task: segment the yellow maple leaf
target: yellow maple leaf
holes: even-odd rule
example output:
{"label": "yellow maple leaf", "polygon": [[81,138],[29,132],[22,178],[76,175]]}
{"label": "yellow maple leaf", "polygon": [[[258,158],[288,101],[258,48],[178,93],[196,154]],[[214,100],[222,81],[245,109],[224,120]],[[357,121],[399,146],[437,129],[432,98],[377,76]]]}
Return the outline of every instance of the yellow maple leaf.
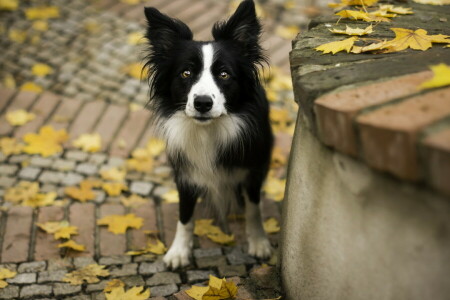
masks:
{"label": "yellow maple leaf", "polygon": [[165,150],[166,144],[164,140],[157,138],[150,138],[146,145],[146,148],[148,152],[151,156],[157,156],[159,155]]}
{"label": "yellow maple leaf", "polygon": [[67,226],[60,229],[54,233],[54,239],[70,239],[71,237],[71,235],[78,235],[78,228],[75,226]]}
{"label": "yellow maple leaf", "polygon": [[71,226],[66,220],[62,221],[51,222],[39,223],[35,224],[41,229],[47,233],[52,234],[53,234],[55,239],[62,239],[60,238],[70,239],[70,235],[78,234],[77,227],[73,226]]}
{"label": "yellow maple leaf", "polygon": [[58,248],[68,248],[77,251],[81,252],[85,251],[85,246],[77,243],[76,242],[72,240],[68,240],[67,242],[62,243],[58,245]]}
{"label": "yellow maple leaf", "polygon": [[17,272],[9,270],[9,269],[4,268],[0,268],[0,289],[4,288],[4,287],[8,286],[8,284],[7,282],[2,279],[5,279],[14,278],[17,274]]}
{"label": "yellow maple leaf", "polygon": [[119,287],[124,287],[125,285],[125,283],[119,279],[113,279],[108,282],[103,290],[103,292],[108,292],[112,291],[112,289]]}
{"label": "yellow maple leaf", "polygon": [[80,285],[84,282],[91,283],[96,283],[100,281],[99,277],[106,277],[110,275],[109,271],[104,269],[107,266],[95,264],[91,264],[79,269],[65,275],[63,279],[64,282],[68,282],[73,285]]}
{"label": "yellow maple leaf", "polygon": [[355,41],[359,40],[358,39],[357,37],[350,37],[350,38],[340,41],[332,42],[324,44],[321,45],[315,48],[315,50],[320,51],[321,51],[325,54],[330,53],[334,54],[344,50],[348,53],[351,49]]}
{"label": "yellow maple leaf", "polygon": [[[127,169],[135,171],[148,173],[152,171],[153,170],[154,162],[152,157],[148,156],[149,157],[141,158],[135,158],[127,159],[126,162]],[[133,153],[132,155],[134,155],[136,150],[140,150],[141,149],[136,149]]]}
{"label": "yellow maple leaf", "polygon": [[147,246],[143,249],[134,251],[129,251],[125,254],[134,256],[135,255],[140,255],[144,254],[151,253],[158,255],[164,254],[167,250],[167,249],[164,244],[158,239],[156,238],[152,239],[156,241],[155,243],[151,242],[152,241],[147,242]]}
{"label": "yellow maple leaf", "polygon": [[299,27],[295,25],[287,26],[282,25],[278,25],[275,30],[275,34],[285,39],[290,40],[294,39],[300,31],[300,29]]}
{"label": "yellow maple leaf", "polygon": [[380,5],[380,10],[384,10],[385,11],[394,13],[399,14],[404,14],[402,15],[409,14],[413,14],[412,8],[408,7],[400,7],[392,5]]}
{"label": "yellow maple leaf", "polygon": [[57,153],[62,152],[63,149],[61,144],[65,142],[68,138],[68,135],[65,129],[63,129],[56,131],[50,126],[41,127],[38,134],[33,133],[29,133],[24,136],[23,139],[27,144],[23,149],[25,153],[32,154],[39,154],[45,157],[50,156]]}
{"label": "yellow maple leaf", "polygon": [[403,50],[410,48],[416,50],[420,50],[424,51],[432,47],[432,43],[450,43],[450,36],[440,34],[438,35],[428,35],[426,30],[422,29],[418,29],[414,31],[409,29],[401,28],[389,28],[395,33],[396,37],[392,40],[388,41],[384,43],[383,49],[388,49],[388,52],[395,52]]}
{"label": "yellow maple leaf", "polygon": [[49,74],[53,73],[53,69],[49,66],[45,64],[39,63],[32,66],[32,74],[34,75],[43,77]]}
{"label": "yellow maple leaf", "polygon": [[110,292],[106,293],[105,294],[107,300],[144,300],[149,298],[150,296],[150,289],[145,289],[144,287],[140,286],[136,286],[131,288],[126,291],[125,290],[123,286],[119,287],[117,287],[112,289]]}
{"label": "yellow maple leaf", "polygon": [[17,10],[19,4],[18,0],[0,0],[0,10],[4,10],[11,11]]}
{"label": "yellow maple leaf", "polygon": [[6,156],[8,156],[12,154],[18,154],[22,152],[24,147],[24,144],[18,141],[17,139],[8,137],[2,137],[4,138],[0,138],[0,149],[2,153]]}
{"label": "yellow maple leaf", "polygon": [[39,193],[39,184],[36,182],[21,181],[20,183],[15,186],[7,189],[4,196],[4,200],[13,203],[18,204],[33,198]]}
{"label": "yellow maple leaf", "polygon": [[148,201],[142,197],[138,195],[134,194],[132,194],[128,197],[126,197],[122,196],[120,200],[121,203],[126,207],[137,207],[142,205],[148,203]]}
{"label": "yellow maple leaf", "polygon": [[125,179],[126,174],[126,170],[123,169],[118,167],[114,167],[109,169],[100,171],[100,176],[101,174],[102,179],[106,180],[117,181],[121,181]]}
{"label": "yellow maple leaf", "polygon": [[161,196],[163,200],[167,203],[179,203],[179,195],[177,190],[173,189],[165,193]]}
{"label": "yellow maple leaf", "polygon": [[353,28],[347,25],[345,30],[335,29],[329,29],[332,33],[350,35],[355,35],[360,36],[368,34],[373,32],[373,28],[371,24],[367,27],[363,29],[361,28]]}
{"label": "yellow maple leaf", "polygon": [[47,193],[38,193],[35,197],[31,198],[28,199],[22,202],[23,207],[24,206],[28,206],[33,207],[33,208],[46,206],[53,205],[57,196],[57,192],[51,192]]}
{"label": "yellow maple leaf", "polygon": [[132,45],[136,45],[140,44],[145,43],[145,41],[144,37],[143,32],[135,32],[128,34],[128,40],[127,38],[128,44]]}
{"label": "yellow maple leaf", "polygon": [[395,14],[391,13],[386,10],[380,10],[382,9],[370,12],[370,15],[377,16],[377,17],[381,17],[392,18],[397,16],[397,14]]}
{"label": "yellow maple leaf", "polygon": [[220,279],[212,275],[210,275],[208,286],[206,287],[193,286],[192,288],[185,291],[189,296],[196,300],[219,300],[233,298],[236,296],[238,288],[232,281],[228,281],[224,278]]}
{"label": "yellow maple leaf", "polygon": [[286,183],[286,179],[279,179],[275,177],[271,174],[269,174],[263,188],[268,197],[276,201],[282,201],[284,197],[285,187]]}
{"label": "yellow maple leaf", "polygon": [[332,3],[328,4],[329,7],[336,8],[341,8],[347,6],[372,6],[378,2],[378,0],[343,0],[339,3]]}
{"label": "yellow maple leaf", "polygon": [[43,32],[48,30],[48,22],[43,20],[36,20],[38,21],[34,21],[32,25],[32,28],[37,31],[41,31]]}
{"label": "yellow maple leaf", "polygon": [[420,85],[420,89],[426,89],[440,87],[450,85],[450,66],[447,65],[443,63],[440,64],[431,66],[430,67],[433,72],[433,78],[424,82]]}
{"label": "yellow maple leaf", "polygon": [[223,232],[218,226],[212,225],[213,221],[212,219],[199,219],[195,221],[194,234],[198,236],[205,236],[211,240],[217,243],[226,245],[234,243],[234,235],[228,235]]}
{"label": "yellow maple leaf", "polygon": [[389,18],[380,17],[372,15],[369,13],[361,11],[347,10],[343,10],[335,14],[343,18],[347,18],[357,20],[362,20],[368,22],[390,22]]}
{"label": "yellow maple leaf", "polygon": [[20,110],[9,111],[6,115],[6,119],[10,125],[15,126],[20,126],[25,124],[35,119],[36,115],[33,113],[28,112],[22,109],[18,109]]}
{"label": "yellow maple leaf", "polygon": [[98,152],[101,148],[101,138],[100,134],[96,133],[88,134],[89,133],[85,133],[80,135],[77,139],[72,142],[73,146],[79,148],[83,151],[88,152]]}
{"label": "yellow maple leaf", "polygon": [[273,149],[272,153],[271,164],[271,168],[277,168],[285,166],[287,163],[287,158],[280,147],[276,146]]}
{"label": "yellow maple leaf", "polygon": [[21,85],[20,90],[25,91],[27,91],[37,93],[41,93],[43,90],[44,89],[40,86],[32,82],[25,82],[25,83]]}
{"label": "yellow maple leaf", "polygon": [[12,29],[10,30],[8,35],[9,39],[19,44],[24,43],[27,37],[27,33],[28,32],[17,29]]}
{"label": "yellow maple leaf", "polygon": [[110,215],[97,220],[97,225],[104,225],[108,226],[108,231],[109,231],[115,234],[124,234],[128,228],[132,228],[139,229],[143,226],[143,218],[138,217],[134,214],[128,214],[126,215]]}
{"label": "yellow maple leaf", "polygon": [[25,9],[25,15],[28,20],[43,19],[59,18],[59,8],[55,6],[49,6],[47,7],[33,7]]}
{"label": "yellow maple leaf", "polygon": [[127,186],[120,182],[113,182],[109,183],[103,183],[102,185],[102,189],[107,192],[108,195],[111,196],[118,196],[124,191],[128,190]]}
{"label": "yellow maple leaf", "polygon": [[265,232],[270,233],[276,233],[280,231],[279,223],[278,222],[275,218],[272,217],[268,219],[263,223],[263,225]]}
{"label": "yellow maple leaf", "polygon": [[96,197],[96,195],[92,189],[92,185],[89,181],[83,180],[85,181],[80,182],[80,186],[79,188],[75,186],[67,187],[64,189],[65,194],[81,202],[85,202],[89,200],[94,200]]}

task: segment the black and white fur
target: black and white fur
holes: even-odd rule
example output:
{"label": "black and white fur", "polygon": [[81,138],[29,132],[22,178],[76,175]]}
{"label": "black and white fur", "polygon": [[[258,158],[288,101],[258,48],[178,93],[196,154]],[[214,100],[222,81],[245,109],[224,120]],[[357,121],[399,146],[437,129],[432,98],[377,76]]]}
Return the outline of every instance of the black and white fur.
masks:
{"label": "black and white fur", "polygon": [[261,187],[268,171],[273,141],[268,115],[269,106],[258,75],[258,66],[265,61],[259,42],[261,26],[256,16],[253,0],[246,0],[241,3],[234,14],[227,21],[216,23],[212,30],[214,40],[206,42],[194,41],[191,30],[182,22],[164,15],[154,8],[144,8],[148,23],[147,36],[150,45],[150,49],[146,66],[150,69],[151,106],[155,113],[157,127],[167,142],[167,154],[174,171],[175,180],[179,193],[179,220],[174,241],[163,261],[172,268],[188,265],[193,245],[193,222],[192,217],[196,201],[200,197],[214,204],[221,216],[220,222],[225,223],[231,200],[246,204],[246,231],[250,254],[262,258],[270,256],[272,249],[263,229],[259,205]]}

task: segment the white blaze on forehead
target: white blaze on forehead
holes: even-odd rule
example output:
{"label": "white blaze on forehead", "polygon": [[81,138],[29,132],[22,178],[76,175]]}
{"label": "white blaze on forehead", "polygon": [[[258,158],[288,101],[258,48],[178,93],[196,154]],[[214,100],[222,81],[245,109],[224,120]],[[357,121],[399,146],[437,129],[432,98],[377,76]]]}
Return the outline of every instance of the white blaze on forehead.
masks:
{"label": "white blaze on forehead", "polygon": [[218,117],[223,114],[227,113],[224,105],[225,103],[225,98],[217,84],[214,79],[212,72],[212,66],[214,62],[214,46],[210,43],[202,46],[202,56],[203,68],[200,74],[197,82],[192,86],[190,91],[188,95],[188,99],[186,107],[186,112],[189,117],[198,116],[199,112],[196,111],[194,107],[194,101],[195,97],[200,96],[209,96],[213,101],[213,106],[211,110],[208,114],[211,117]]}

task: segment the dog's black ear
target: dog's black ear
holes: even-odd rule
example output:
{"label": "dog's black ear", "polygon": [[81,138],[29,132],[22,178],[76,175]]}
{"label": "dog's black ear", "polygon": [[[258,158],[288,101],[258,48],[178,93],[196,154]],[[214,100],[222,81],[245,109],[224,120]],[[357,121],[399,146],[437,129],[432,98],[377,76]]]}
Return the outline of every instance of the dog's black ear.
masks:
{"label": "dog's black ear", "polygon": [[258,43],[261,33],[261,25],[256,15],[255,6],[254,2],[250,0],[241,2],[234,14],[226,21],[218,22],[213,27],[212,32],[213,36],[216,41],[225,40],[231,40],[240,44],[244,49],[244,54],[255,60],[260,60],[261,56],[261,48]]}
{"label": "dog's black ear", "polygon": [[147,40],[148,39],[153,51],[162,54],[167,53],[174,45],[179,40],[192,40],[193,34],[187,25],[179,20],[171,18],[152,7],[145,7],[145,14],[148,24],[146,35]]}

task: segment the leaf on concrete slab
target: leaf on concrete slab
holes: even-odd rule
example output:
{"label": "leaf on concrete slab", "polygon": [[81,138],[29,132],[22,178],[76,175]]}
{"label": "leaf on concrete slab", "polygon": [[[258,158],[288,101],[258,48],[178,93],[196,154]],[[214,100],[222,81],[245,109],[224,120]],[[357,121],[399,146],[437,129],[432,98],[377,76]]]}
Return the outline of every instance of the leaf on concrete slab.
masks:
{"label": "leaf on concrete slab", "polygon": [[362,11],[347,10],[343,10],[335,14],[343,18],[347,18],[357,20],[362,20],[368,22],[390,22],[391,20],[387,18],[374,16],[369,13]]}
{"label": "leaf on concrete slab", "polygon": [[98,152],[101,148],[101,138],[100,134],[96,133],[88,134],[90,133],[86,133],[82,134],[76,139],[72,142],[73,146],[80,149],[85,152],[92,152],[90,153]]}
{"label": "leaf on concrete slab", "polygon": [[58,245],[58,248],[69,248],[69,249],[81,252],[85,251],[85,246],[77,243],[75,241],[71,240],[67,241]]}
{"label": "leaf on concrete slab", "polygon": [[126,215],[110,215],[97,220],[97,225],[103,225],[108,226],[108,231],[109,231],[115,234],[124,234],[128,228],[132,228],[139,229],[143,226],[143,218],[138,217],[134,214],[128,214]]}
{"label": "leaf on concrete slab", "polygon": [[99,277],[106,277],[110,275],[109,271],[104,269],[107,267],[103,265],[91,264],[79,269],[65,275],[63,279],[64,282],[67,282],[73,285],[80,285],[84,282],[89,283],[96,283],[100,281]]}
{"label": "leaf on concrete slab", "polygon": [[322,51],[324,54],[329,53],[335,54],[341,51],[346,51],[347,53],[350,52],[350,51],[353,46],[354,42],[358,40],[358,38],[356,37],[351,37],[349,38],[344,40],[323,44],[315,48],[315,50],[320,51]]}
{"label": "leaf on concrete slab", "polygon": [[335,29],[336,28],[330,29],[329,30],[333,33],[349,35],[355,35],[360,36],[369,34],[373,32],[373,28],[371,24],[367,27],[363,29],[361,28],[353,28],[347,25],[345,30]]}
{"label": "leaf on concrete slab", "polygon": [[446,86],[450,85],[450,66],[447,65],[443,63],[440,64],[431,66],[430,67],[433,72],[433,78],[424,82],[420,85],[420,89],[427,89]]}
{"label": "leaf on concrete slab", "polygon": [[450,43],[450,36],[440,34],[438,35],[428,35],[426,30],[422,29],[418,29],[414,31],[409,29],[401,28],[390,28],[396,35],[394,39],[386,42],[382,48],[388,49],[388,52],[395,52],[404,50],[410,48],[416,50],[420,50],[424,51],[432,47],[432,43]]}
{"label": "leaf on concrete slab", "polygon": [[450,0],[413,0],[414,2],[422,4],[437,5],[450,5]]}
{"label": "leaf on concrete slab", "polygon": [[28,112],[22,109],[21,109],[16,110],[7,112],[6,117],[6,119],[10,125],[15,126],[20,126],[25,124],[35,119],[36,115],[34,113]]}
{"label": "leaf on concrete slab", "polygon": [[144,300],[149,298],[150,296],[150,289],[145,289],[145,287],[139,286],[135,286],[125,291],[124,287],[118,287],[114,288],[109,292],[105,293],[105,295],[107,300]]}
{"label": "leaf on concrete slab", "polygon": [[385,5],[380,5],[379,9],[382,10],[393,13],[405,15],[408,14],[414,14],[414,13],[410,7],[402,7],[391,5],[387,5],[387,4]]}

